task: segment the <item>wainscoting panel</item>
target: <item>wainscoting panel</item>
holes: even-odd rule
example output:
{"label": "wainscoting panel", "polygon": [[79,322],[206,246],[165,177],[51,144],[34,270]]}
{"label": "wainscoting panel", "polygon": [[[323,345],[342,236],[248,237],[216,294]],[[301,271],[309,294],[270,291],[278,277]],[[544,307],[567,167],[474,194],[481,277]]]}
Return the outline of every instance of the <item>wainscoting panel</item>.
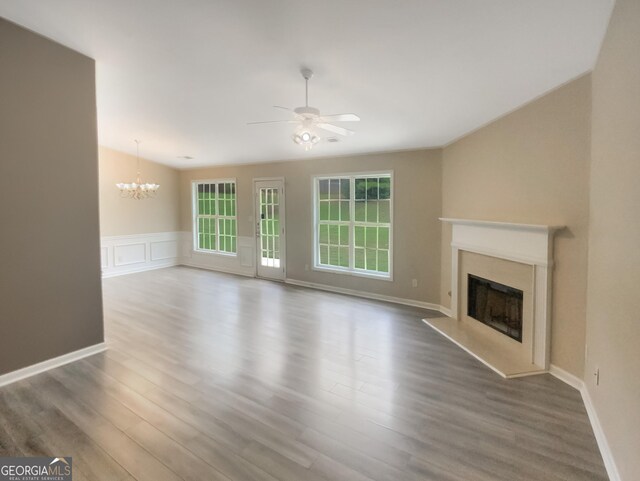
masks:
{"label": "wainscoting panel", "polygon": [[238,253],[240,262],[240,266],[245,267],[254,268],[254,262],[256,249],[255,242],[253,237],[238,237]]}
{"label": "wainscoting panel", "polygon": [[170,240],[168,241],[162,241],[151,243],[151,261],[163,260],[177,258],[178,256],[178,240]]}
{"label": "wainscoting panel", "polygon": [[254,262],[255,254],[255,244],[254,237],[248,236],[238,236],[237,241],[238,251],[237,255],[231,255],[201,252],[194,250],[191,232],[182,232],[182,246],[189,246],[188,249],[183,247],[183,255],[180,263],[184,265],[206,269],[252,277],[255,276],[255,266]]}
{"label": "wainscoting panel", "polygon": [[182,241],[183,237],[180,232],[159,233],[101,237],[101,253],[102,273],[103,277],[109,277],[165,267],[173,266],[179,264]]}
{"label": "wainscoting panel", "polygon": [[115,245],[113,250],[114,254],[114,266],[124,266],[133,264],[146,263],[147,245],[143,242],[141,243],[129,244]]}

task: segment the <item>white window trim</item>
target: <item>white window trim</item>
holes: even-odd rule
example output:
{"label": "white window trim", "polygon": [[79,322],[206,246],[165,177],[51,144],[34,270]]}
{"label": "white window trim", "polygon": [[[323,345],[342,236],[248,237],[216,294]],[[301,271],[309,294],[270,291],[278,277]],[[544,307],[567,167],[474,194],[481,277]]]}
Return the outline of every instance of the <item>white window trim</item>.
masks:
{"label": "white window trim", "polygon": [[[394,252],[393,248],[394,230],[394,199],[395,195],[394,170],[385,170],[383,171],[351,172],[331,174],[320,174],[311,176],[311,184],[312,200],[311,205],[313,224],[313,243],[311,267],[313,271],[331,273],[393,282],[394,278],[393,262]],[[389,264],[389,274],[384,274],[353,269],[355,243],[352,239],[352,227],[355,222],[355,202],[350,200],[349,242],[350,256],[350,268],[321,265],[319,261],[319,234],[318,227],[319,221],[318,217],[319,213],[316,203],[318,196],[319,181],[328,179],[345,178],[350,178],[350,192],[355,192],[354,188],[355,178],[379,177],[388,175],[390,177],[391,193],[390,201]]]}
{"label": "white window trim", "polygon": [[[197,179],[191,181],[192,185],[191,195],[192,205],[192,252],[201,254],[228,257],[237,257],[238,245],[238,201],[238,187],[236,178],[223,178],[219,179]],[[221,216],[224,218],[232,218],[236,220],[236,252],[227,252],[216,250],[208,250],[198,248],[197,231],[197,217],[198,219],[196,200],[196,193],[198,184],[215,184],[217,183],[234,183],[236,188],[236,205],[235,207],[236,215],[232,217],[228,216]],[[218,239],[218,225],[216,225],[216,245],[219,246]],[[218,218],[217,214],[215,217]]]}

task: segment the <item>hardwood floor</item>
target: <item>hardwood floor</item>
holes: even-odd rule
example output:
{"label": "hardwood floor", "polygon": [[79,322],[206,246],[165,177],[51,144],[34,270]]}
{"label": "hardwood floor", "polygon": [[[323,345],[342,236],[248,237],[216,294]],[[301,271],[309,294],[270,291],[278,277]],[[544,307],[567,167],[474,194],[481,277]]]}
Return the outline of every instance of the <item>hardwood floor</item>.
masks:
{"label": "hardwood floor", "polygon": [[373,481],[607,480],[606,474],[579,392],[548,375],[504,380],[421,322],[421,318],[441,315],[430,311],[183,267],[177,267],[104,280],[104,293],[107,351],[0,389],[0,456],[35,455],[73,456],[75,480],[96,480]]}

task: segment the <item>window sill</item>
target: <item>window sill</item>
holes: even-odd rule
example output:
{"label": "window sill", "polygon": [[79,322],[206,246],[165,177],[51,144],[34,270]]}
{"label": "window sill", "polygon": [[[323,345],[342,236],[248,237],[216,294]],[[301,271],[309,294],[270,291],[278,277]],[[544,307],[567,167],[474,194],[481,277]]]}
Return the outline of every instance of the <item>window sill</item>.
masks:
{"label": "window sill", "polygon": [[365,278],[377,280],[388,281],[393,282],[393,277],[391,273],[389,275],[370,273],[365,272],[348,270],[323,266],[313,265],[312,270],[319,272],[352,276]]}
{"label": "window sill", "polygon": [[237,251],[236,253],[230,252],[212,251],[210,250],[192,249],[192,254],[199,254],[210,255],[226,257],[237,257]]}

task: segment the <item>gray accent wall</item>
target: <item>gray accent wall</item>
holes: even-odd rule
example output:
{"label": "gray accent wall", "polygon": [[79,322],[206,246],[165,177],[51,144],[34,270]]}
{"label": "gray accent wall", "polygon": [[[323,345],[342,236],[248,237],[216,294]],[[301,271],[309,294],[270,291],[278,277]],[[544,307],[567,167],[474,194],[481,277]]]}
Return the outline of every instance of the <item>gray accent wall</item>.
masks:
{"label": "gray accent wall", "polygon": [[0,375],[102,342],[103,338],[103,322],[100,269],[98,187],[98,158],[94,60],[0,18],[0,254]]}

